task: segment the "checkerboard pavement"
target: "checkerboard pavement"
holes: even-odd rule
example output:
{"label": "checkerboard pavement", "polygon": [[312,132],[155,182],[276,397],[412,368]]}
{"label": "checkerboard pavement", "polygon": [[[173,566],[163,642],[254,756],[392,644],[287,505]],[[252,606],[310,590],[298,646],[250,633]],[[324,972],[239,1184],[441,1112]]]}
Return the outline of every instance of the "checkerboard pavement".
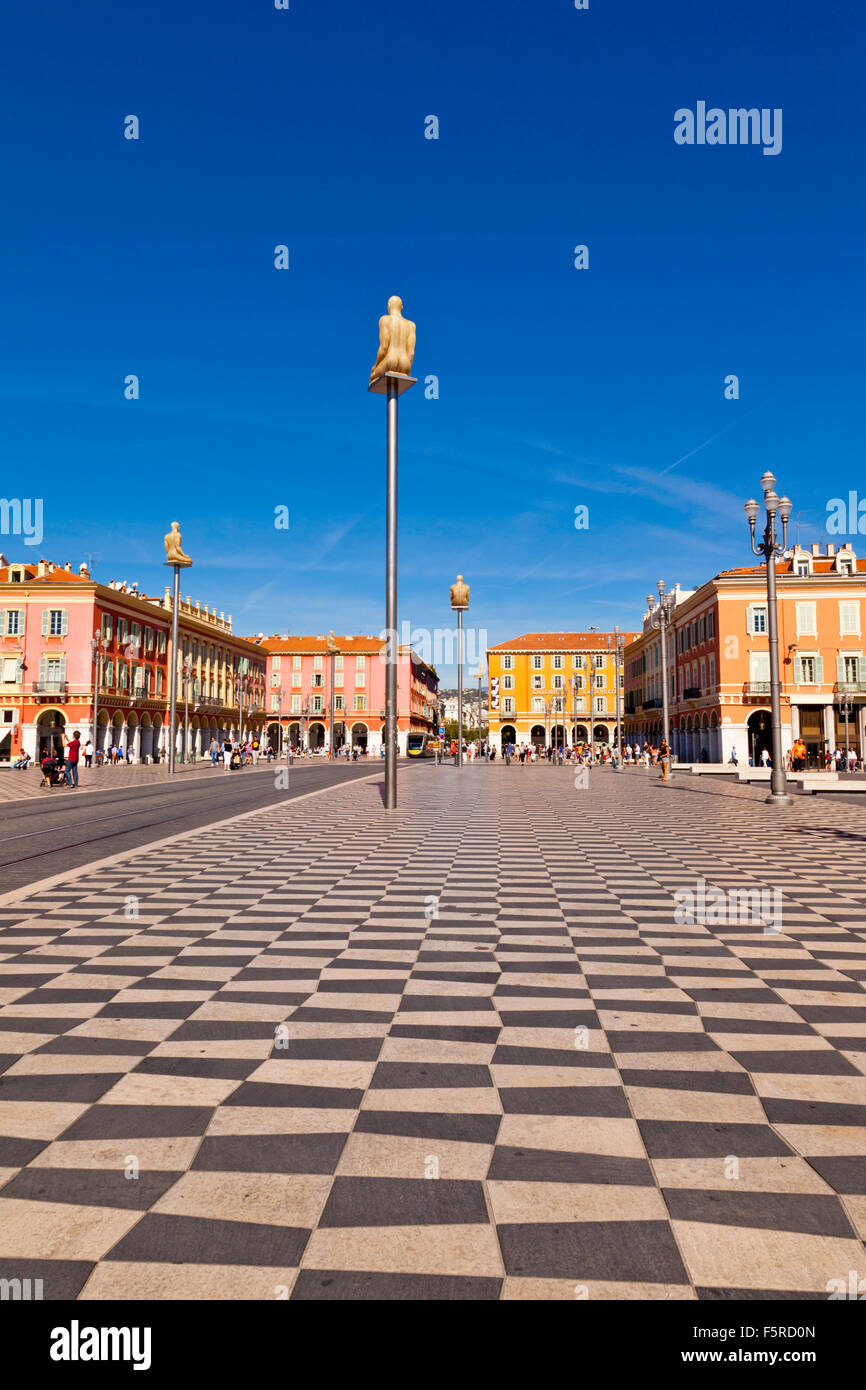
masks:
{"label": "checkerboard pavement", "polygon": [[[589,790],[576,790],[570,769],[424,766],[400,777],[400,808],[385,812],[377,783],[357,783],[193,833],[30,891],[0,909],[0,1278],[42,1278],[45,1299],[630,1299],[827,1298],[830,1281],[866,1278],[866,811],[803,799],[784,812],[768,809],[755,789],[666,787],[643,772],[592,771]],[[784,905],[781,932],[769,935],[760,924],[681,925],[672,895],[704,878],[719,889],[777,885]]]}

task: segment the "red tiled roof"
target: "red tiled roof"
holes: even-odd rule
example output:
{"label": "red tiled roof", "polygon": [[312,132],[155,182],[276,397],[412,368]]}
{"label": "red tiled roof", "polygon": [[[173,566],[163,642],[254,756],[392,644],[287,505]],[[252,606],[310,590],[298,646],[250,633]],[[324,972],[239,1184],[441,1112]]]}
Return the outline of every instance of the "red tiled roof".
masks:
{"label": "red tiled roof", "polygon": [[[813,574],[838,574],[835,562],[835,557],[812,557],[801,552],[799,559],[810,558]],[[729,569],[720,572],[717,577],[763,575],[765,568],[761,565]],[[792,574],[794,569],[794,557],[776,563],[776,571],[778,575]],[[866,573],[866,559],[856,559],[854,568],[857,573]]]}
{"label": "red tiled roof", "polygon": [[[328,653],[328,635],[307,636],[289,635],[284,637],[272,636],[259,640],[249,636],[245,640],[253,642],[261,649],[272,654]],[[378,653],[385,645],[384,639],[372,636],[350,635],[335,635],[334,639],[337,651],[343,653]]]}
{"label": "red tiled roof", "polygon": [[74,571],[68,571],[61,567],[55,566],[54,570],[39,577],[36,564],[29,563],[23,564],[14,563],[0,569],[0,583],[11,582],[10,576],[12,568],[17,570],[24,569],[24,583],[59,583],[78,582],[87,584],[95,582],[89,576],[85,577]]}
{"label": "red tiled roof", "polygon": [[[560,650],[590,650],[597,651],[606,648],[608,636],[612,646],[617,634],[613,633],[574,632],[570,633],[548,632],[544,633],[529,633],[488,648],[491,652],[509,651]],[[632,641],[639,634],[626,632],[618,634],[627,642]]]}

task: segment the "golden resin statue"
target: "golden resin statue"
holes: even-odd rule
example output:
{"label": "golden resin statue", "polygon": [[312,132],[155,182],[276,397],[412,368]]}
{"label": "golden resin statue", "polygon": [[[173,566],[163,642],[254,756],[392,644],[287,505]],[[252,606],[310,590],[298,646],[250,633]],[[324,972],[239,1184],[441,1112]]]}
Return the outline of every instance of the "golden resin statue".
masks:
{"label": "golden resin statue", "polygon": [[451,600],[451,607],[455,610],[464,610],[469,608],[469,587],[463,580],[463,576],[458,574],[456,583],[452,585],[450,590]]}
{"label": "golden resin statue", "polygon": [[370,385],[387,373],[396,373],[410,377],[416,342],[416,324],[402,316],[402,301],[399,296],[392,296],[388,301],[388,314],[379,319],[380,346],[376,362],[370,376]]}
{"label": "golden resin statue", "polygon": [[167,559],[166,564],[186,567],[193,564],[193,560],[182,551],[182,540],[178,522],[174,520],[171,524],[171,530],[164,538]]}

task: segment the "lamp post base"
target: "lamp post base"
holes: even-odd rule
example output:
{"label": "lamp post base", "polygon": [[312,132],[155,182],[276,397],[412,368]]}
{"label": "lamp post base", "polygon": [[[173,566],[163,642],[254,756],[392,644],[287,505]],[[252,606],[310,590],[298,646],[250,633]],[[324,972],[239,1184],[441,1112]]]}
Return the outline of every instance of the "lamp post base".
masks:
{"label": "lamp post base", "polygon": [[765,799],[765,804],[771,804],[779,806],[789,806],[793,804],[793,800],[792,796],[786,793],[771,793]]}

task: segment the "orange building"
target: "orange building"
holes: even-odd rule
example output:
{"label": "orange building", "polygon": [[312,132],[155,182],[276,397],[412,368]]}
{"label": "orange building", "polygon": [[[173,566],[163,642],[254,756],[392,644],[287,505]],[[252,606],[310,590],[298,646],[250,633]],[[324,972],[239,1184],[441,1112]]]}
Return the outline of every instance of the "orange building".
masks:
{"label": "orange building", "polygon": [[[554,633],[529,633],[488,649],[488,713],[491,744],[501,751],[505,743],[543,747],[586,743],[607,746],[615,744],[616,718],[615,634],[596,632]],[[621,634],[628,644],[636,634]]]}
{"label": "orange building", "polygon": [[[705,750],[711,762],[729,762],[733,751],[741,765],[759,762],[764,749],[770,750],[770,678],[765,567],[751,566],[722,572],[692,592],[677,591],[668,629],[668,692],[672,750],[679,761],[696,761]],[[866,662],[863,651],[863,619],[866,614],[866,560],[858,559],[849,543],[841,547],[795,546],[776,562],[783,750],[787,751],[798,736],[806,743],[809,767],[824,766],[827,753],[847,745],[860,756],[866,744]],[[659,741],[662,728],[660,637],[651,612],[644,614],[644,632],[627,647],[625,657],[626,738]]]}

